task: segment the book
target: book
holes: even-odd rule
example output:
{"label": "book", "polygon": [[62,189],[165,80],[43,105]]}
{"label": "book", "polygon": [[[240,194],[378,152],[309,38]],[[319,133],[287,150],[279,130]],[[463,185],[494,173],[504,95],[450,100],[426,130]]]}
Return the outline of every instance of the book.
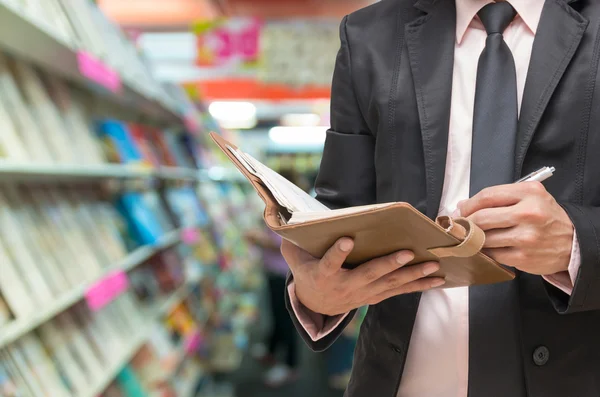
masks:
{"label": "book", "polygon": [[343,237],[354,238],[354,248],[346,260],[345,267],[353,268],[372,259],[388,255],[401,250],[412,250],[416,258],[408,265],[431,261],[440,262],[440,270],[431,276],[443,278],[447,281],[441,288],[497,283],[514,279],[514,272],[498,263],[481,252],[485,239],[485,233],[471,221],[464,218],[441,217],[431,220],[408,203],[383,203],[336,210],[331,210],[298,187],[248,154],[242,151],[215,133],[211,133],[211,137],[223,152],[251,183],[266,205],[264,220],[268,227],[281,236],[318,258],[322,257],[337,240]]}
{"label": "book", "polygon": [[26,317],[36,310],[36,300],[30,298],[31,294],[29,286],[21,275],[20,267],[17,267],[16,260],[11,251],[6,247],[6,243],[0,233],[0,260],[4,265],[2,271],[2,277],[0,277],[0,291],[5,300],[7,305],[14,317],[18,319]]}
{"label": "book", "polygon": [[54,162],[52,155],[45,142],[45,138],[34,119],[17,85],[17,83],[8,66],[8,57],[0,52],[0,95],[6,108],[8,113],[12,116],[13,121],[24,146],[27,151],[29,159],[36,163],[48,164]]}
{"label": "book", "polygon": [[0,396],[7,397],[20,397],[25,395],[20,392],[16,382],[13,378],[14,376],[9,370],[4,358],[0,354]]}
{"label": "book", "polygon": [[108,368],[109,359],[104,348],[105,341],[102,334],[99,330],[97,324],[96,319],[82,303],[74,306],[71,310],[73,318],[81,329],[90,345],[90,347],[95,353],[103,368]]}
{"label": "book", "polygon": [[29,160],[29,157],[22,140],[2,98],[0,96],[0,128],[3,132],[0,136],[0,160],[7,160],[13,162],[25,162]]}
{"label": "book", "polygon": [[0,190],[0,231],[2,239],[5,243],[4,248],[11,251],[9,255],[13,258],[13,263],[18,273],[28,286],[29,295],[22,298],[29,300],[33,299],[39,304],[52,301],[53,294],[43,274],[42,264],[40,260],[40,253],[37,246],[29,243],[27,232],[23,224],[23,209],[16,206],[5,198],[4,194]]}
{"label": "book", "polygon": [[104,120],[98,123],[98,135],[100,136],[106,156],[110,161],[115,163],[132,164],[140,166],[148,166],[143,156],[130,133],[125,123],[115,120]]}
{"label": "book", "polygon": [[12,361],[16,370],[23,376],[26,385],[33,395],[37,397],[49,397],[43,392],[43,387],[40,381],[40,377],[39,368],[32,368],[30,364],[27,360],[23,349],[18,341],[17,342],[9,345],[6,348],[9,357]]}
{"label": "book", "polygon": [[27,63],[13,59],[11,59],[8,64],[28,106],[30,112],[34,122],[37,126],[39,131],[42,131],[44,145],[51,151],[53,160],[57,163],[72,163],[70,147],[70,143],[64,132],[64,126],[53,103],[49,98],[39,77],[33,68]]}
{"label": "book", "polygon": [[125,220],[129,231],[139,245],[154,245],[164,233],[164,231],[158,219],[148,206],[144,199],[144,195],[139,193],[131,192],[126,192],[117,199],[116,207]]}
{"label": "book", "polygon": [[86,373],[90,375],[88,379],[94,378],[95,374],[102,373],[102,365],[100,360],[92,348],[92,346],[86,338],[82,330],[74,320],[70,312],[64,312],[57,317],[55,321],[66,339],[79,358],[80,363],[82,363],[82,369],[85,369]]}
{"label": "book", "polygon": [[19,222],[22,226],[24,230],[27,230],[30,241],[29,246],[39,252],[37,263],[41,274],[47,282],[53,296],[57,297],[67,290],[68,283],[60,267],[60,261],[65,259],[60,258],[59,253],[62,249],[62,245],[57,245],[53,238],[56,234],[51,231],[48,224],[38,215],[37,208],[27,195],[20,191],[13,185],[5,185],[3,190],[8,201],[18,208],[19,218]]}
{"label": "book", "polygon": [[[79,252],[84,246],[78,243],[72,227],[68,222],[67,217],[58,211],[53,204],[52,197],[52,192],[56,189],[47,189],[39,187],[34,188],[22,188],[21,190],[23,199],[33,203],[33,209],[32,214],[36,219],[36,223],[47,242],[53,248],[56,258],[56,268],[62,278],[66,280],[67,284],[72,287],[80,284],[83,280],[83,268],[79,263],[84,264],[86,255]],[[67,291],[66,287],[63,291]]]}
{"label": "book", "polygon": [[48,353],[37,337],[30,333],[22,337],[17,343],[21,347],[30,369],[37,377],[43,389],[45,396],[52,397],[64,397],[71,396],[65,385],[60,378],[59,373]]}
{"label": "book", "polygon": [[89,383],[85,373],[81,364],[70,347],[69,342],[65,335],[60,328],[60,325],[54,320],[41,325],[38,329],[38,331],[42,341],[54,360],[58,365],[66,380],[70,389],[75,396],[83,395]]}
{"label": "book", "polygon": [[25,380],[27,373],[23,374],[17,367],[13,359],[7,350],[8,349],[0,350],[0,360],[15,388],[11,388],[14,393],[16,388],[16,396],[21,397],[33,397],[32,392]]}

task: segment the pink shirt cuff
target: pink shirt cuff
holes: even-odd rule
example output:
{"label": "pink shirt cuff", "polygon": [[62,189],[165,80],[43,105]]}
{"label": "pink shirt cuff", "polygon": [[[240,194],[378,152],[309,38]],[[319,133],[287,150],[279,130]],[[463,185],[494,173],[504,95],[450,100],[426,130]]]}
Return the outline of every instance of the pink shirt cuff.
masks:
{"label": "pink shirt cuff", "polygon": [[292,308],[299,322],[310,337],[313,342],[315,342],[327,336],[340,325],[349,313],[333,316],[327,316],[313,312],[304,306],[298,299],[295,292],[295,285],[293,281],[288,285],[288,292]]}
{"label": "pink shirt cuff", "polygon": [[568,271],[558,273],[544,277],[545,280],[569,295],[572,294],[581,263],[581,259],[580,248],[576,232],[574,232],[570,261]]}

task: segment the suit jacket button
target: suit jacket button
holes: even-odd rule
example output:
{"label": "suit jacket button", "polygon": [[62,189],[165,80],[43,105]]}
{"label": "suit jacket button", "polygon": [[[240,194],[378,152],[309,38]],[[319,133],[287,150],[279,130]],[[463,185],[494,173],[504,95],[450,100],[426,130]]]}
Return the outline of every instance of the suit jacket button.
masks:
{"label": "suit jacket button", "polygon": [[548,348],[544,346],[539,346],[541,347],[536,348],[533,354],[533,359],[534,363],[538,366],[544,366],[549,361],[550,353]]}
{"label": "suit jacket button", "polygon": [[396,353],[401,354],[402,354],[402,348],[397,346],[392,345],[392,348]]}

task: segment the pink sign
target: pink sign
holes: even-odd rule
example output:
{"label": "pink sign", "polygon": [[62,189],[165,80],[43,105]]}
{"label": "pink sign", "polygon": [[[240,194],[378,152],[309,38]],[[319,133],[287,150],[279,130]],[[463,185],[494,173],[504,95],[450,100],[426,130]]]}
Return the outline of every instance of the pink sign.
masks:
{"label": "pink sign", "polygon": [[112,92],[116,93],[121,90],[121,81],[118,73],[90,54],[80,50],[77,54],[78,66],[81,74],[90,80],[106,88]]}
{"label": "pink sign", "polygon": [[89,308],[94,311],[98,311],[111,302],[124,292],[126,291],[129,285],[128,275],[123,271],[117,271],[108,275],[104,278],[92,285],[85,293],[85,298]]}
{"label": "pink sign", "polygon": [[191,336],[187,337],[184,343],[184,347],[186,354],[190,355],[191,354],[195,353],[198,349],[200,345],[202,340],[202,336],[200,332],[196,331]]}
{"label": "pink sign", "polygon": [[191,245],[191,244],[195,244],[200,238],[201,237],[199,231],[195,228],[187,228],[182,231],[181,238],[184,244]]}
{"label": "pink sign", "polygon": [[197,64],[201,66],[219,66],[233,62],[240,62],[243,64],[248,64],[258,60],[260,53],[260,34],[262,25],[262,21],[256,18],[232,18],[222,23],[202,31],[198,37],[198,55]]}

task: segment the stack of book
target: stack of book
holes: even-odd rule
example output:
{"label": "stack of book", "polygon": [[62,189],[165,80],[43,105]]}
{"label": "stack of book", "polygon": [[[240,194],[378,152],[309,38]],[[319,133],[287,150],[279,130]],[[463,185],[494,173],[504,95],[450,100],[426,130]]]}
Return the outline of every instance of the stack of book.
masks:
{"label": "stack of book", "polygon": [[168,91],[153,77],[149,67],[139,54],[134,44],[130,42],[124,32],[101,12],[93,1],[85,0],[2,0],[2,4],[12,10],[44,31],[57,40],[75,51],[82,51],[101,61],[116,72],[120,78],[145,96],[159,100],[171,109],[178,107],[177,98]]}
{"label": "stack of book", "polygon": [[12,394],[1,394],[11,396],[46,396],[51,397],[84,396],[89,394],[90,386],[98,382],[101,375],[111,368],[130,347],[131,335],[137,334],[144,321],[141,317],[133,295],[125,294],[98,312],[92,312],[83,305],[79,305],[44,324],[35,332],[29,333],[0,350],[0,391],[12,390]]}
{"label": "stack of book", "polygon": [[18,61],[0,53],[0,123],[3,132],[0,136],[0,160],[31,164],[105,164],[105,159],[89,122],[91,116],[85,106],[91,104],[91,99],[71,88],[59,79],[37,71],[27,63]]}
{"label": "stack of book", "polygon": [[128,254],[122,238],[123,228],[122,221],[114,208],[100,199],[97,192],[93,190],[60,189],[48,187],[28,187],[5,184],[0,186],[0,258],[4,275],[0,279],[0,295],[6,303],[4,311],[0,306],[0,318],[16,319],[25,318],[71,290],[97,278],[111,266],[124,258]]}

